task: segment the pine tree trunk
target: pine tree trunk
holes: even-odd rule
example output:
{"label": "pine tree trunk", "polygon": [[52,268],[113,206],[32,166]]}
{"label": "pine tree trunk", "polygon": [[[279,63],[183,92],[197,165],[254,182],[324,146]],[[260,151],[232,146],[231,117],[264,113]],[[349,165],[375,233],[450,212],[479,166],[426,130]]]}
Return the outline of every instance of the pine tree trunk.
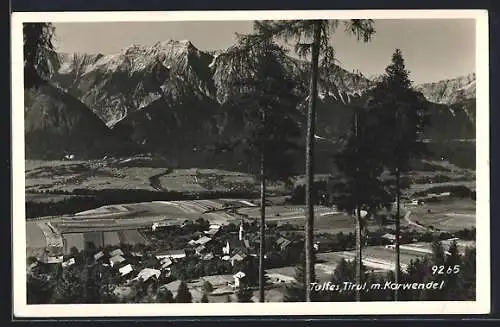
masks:
{"label": "pine tree trunk", "polygon": [[[355,266],[355,281],[358,287],[362,282],[362,233],[361,214],[359,192],[359,187],[360,183],[359,178],[359,169],[357,166],[356,170],[355,181],[355,198],[356,210],[355,214],[356,216],[355,237],[356,241]],[[358,126],[358,112],[356,111],[354,115],[354,132],[356,140],[356,146],[357,160],[356,164],[358,167],[359,159],[359,146],[358,139],[359,135]],[[360,302],[361,298],[360,291],[356,287],[356,302]]]}
{"label": "pine tree trunk", "polygon": [[314,275],[313,248],[314,215],[313,198],[314,170],[314,143],[316,111],[317,89],[318,66],[321,30],[320,27],[321,22],[314,23],[312,51],[309,99],[307,118],[306,160],[306,185],[305,189],[306,193],[305,203],[306,207],[305,238],[305,259],[306,263],[305,272],[305,283],[304,287],[306,292],[306,302],[311,302],[311,291],[310,286],[313,281],[312,278]]}
{"label": "pine tree trunk", "polygon": [[[361,214],[359,204],[356,209],[356,243],[355,266],[355,276],[356,280],[355,281],[358,287],[362,284],[362,237],[361,228],[362,230],[361,221]],[[360,302],[361,298],[360,290],[356,289],[356,302]]]}
{"label": "pine tree trunk", "polygon": [[259,261],[259,302],[264,302],[265,298],[264,297],[264,255],[265,249],[264,245],[265,241],[265,188],[265,157],[262,152],[260,160],[260,176],[261,180],[260,201],[260,215],[261,213],[260,222],[260,238]]}
{"label": "pine tree trunk", "polygon": [[[396,172],[396,202],[397,208],[396,206],[395,229],[395,250],[396,254],[395,267],[395,282],[398,283],[400,282],[400,173],[399,168]],[[396,287],[395,294],[395,301],[398,301],[398,290]]]}

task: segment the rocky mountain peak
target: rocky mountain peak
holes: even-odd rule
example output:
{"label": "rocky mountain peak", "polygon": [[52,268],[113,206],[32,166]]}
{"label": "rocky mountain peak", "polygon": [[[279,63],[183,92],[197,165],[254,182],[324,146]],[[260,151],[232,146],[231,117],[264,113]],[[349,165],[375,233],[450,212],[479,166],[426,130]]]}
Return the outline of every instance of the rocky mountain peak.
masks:
{"label": "rocky mountain peak", "polygon": [[442,104],[448,104],[448,105],[465,101],[471,99],[475,99],[476,95],[476,73],[471,73],[467,75],[455,78],[447,79],[435,82],[421,84],[416,86],[417,89],[424,94],[424,95],[429,101]]}
{"label": "rocky mountain peak", "polygon": [[[226,81],[239,69],[224,55],[228,50],[200,50],[188,40],[167,40],[148,45],[132,45],[114,54],[61,54],[62,66],[52,78],[51,83],[66,94],[83,103],[81,107],[92,112],[116,133],[135,144],[148,146],[150,151],[166,151],[173,156],[185,156],[188,160],[192,159],[192,149],[211,142],[210,135],[216,137],[223,133],[238,133],[242,128],[229,120],[229,111],[236,112],[240,108],[228,108],[230,93]],[[434,106],[432,110],[434,127],[428,134],[430,138],[450,139],[455,138],[468,138],[474,135],[475,99],[475,73],[463,77],[415,86]],[[380,80],[380,75],[367,77],[335,65],[328,75],[320,72],[318,111],[318,133],[333,139],[342,134],[352,117],[352,106],[365,100],[363,94]],[[288,57],[283,61],[287,71],[298,81],[302,101],[306,101],[310,67],[309,63],[293,57]],[[49,101],[41,94],[31,94],[32,106]],[[31,116],[39,118],[40,104]],[[450,126],[445,133],[442,128],[446,123]]]}

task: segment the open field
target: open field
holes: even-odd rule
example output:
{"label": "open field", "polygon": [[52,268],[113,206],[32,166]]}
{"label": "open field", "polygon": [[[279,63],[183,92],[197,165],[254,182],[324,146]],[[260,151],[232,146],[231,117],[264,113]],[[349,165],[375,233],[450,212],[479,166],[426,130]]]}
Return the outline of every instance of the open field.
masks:
{"label": "open field", "polygon": [[[366,267],[368,271],[376,272],[394,270],[395,251],[381,246],[371,246],[363,248],[363,263]],[[342,260],[352,261],[355,257],[354,251],[342,251],[338,252],[334,252],[318,253],[316,256],[318,261],[315,265],[316,278],[321,282],[330,281],[335,270]],[[407,251],[401,250],[401,263],[403,268],[413,260],[424,257],[427,253],[425,253],[414,251]],[[290,267],[284,267],[269,269],[265,272],[272,273],[277,273],[292,277],[295,277],[295,267],[288,266]]]}
{"label": "open field", "polygon": [[[334,272],[335,268],[340,261],[340,257],[337,262],[328,262],[327,264],[321,263],[315,263],[315,271],[316,277],[320,282],[327,281],[331,280],[331,276]],[[295,278],[296,272],[295,267],[291,266],[282,267],[276,268],[266,269],[266,273],[271,274],[278,274],[286,276]]]}
{"label": "open field", "polygon": [[[369,246],[363,248],[363,263],[368,270],[394,270],[395,250],[386,248],[383,246]],[[323,274],[327,277],[333,273],[335,269],[342,259],[349,261],[355,260],[355,251],[341,251],[339,252],[335,252],[321,253],[317,254],[317,259],[322,263],[317,264],[318,268],[323,271]],[[403,269],[413,260],[424,257],[427,253],[415,251],[401,251],[401,265]]]}
{"label": "open field", "polygon": [[71,192],[77,189],[99,190],[104,189],[142,189],[151,190],[153,189],[150,184],[149,177],[153,176],[165,171],[165,168],[133,167],[123,167],[117,168],[105,166],[105,164],[98,161],[35,161],[27,160],[25,164],[26,166],[26,192],[44,190],[48,192],[60,192],[62,191]]}
{"label": "open field", "polygon": [[[282,206],[270,206],[266,207],[266,215],[268,221],[282,221],[298,219],[304,219],[304,205],[284,205]],[[315,206],[315,214],[321,217],[331,216],[334,215],[339,214],[337,210],[324,206]],[[260,217],[260,208],[256,207],[252,207],[248,208],[241,208],[237,210],[237,213],[248,216],[248,218],[256,218]]]}
{"label": "open field", "polygon": [[[83,189],[96,191],[109,189],[122,190],[132,189],[136,190],[159,191],[191,192],[210,191],[229,191],[237,189],[243,185],[248,188],[258,189],[259,185],[250,174],[213,169],[172,169],[168,166],[163,167],[125,166],[104,160],[80,161],[55,161],[25,160],[26,192],[71,192],[77,189]],[[283,187],[278,184],[277,189]]]}
{"label": "open field", "polygon": [[[411,211],[410,220],[426,227],[432,227],[443,231],[454,232],[466,228],[470,229],[476,226],[476,205],[475,201],[468,199],[448,199],[433,203],[425,203],[420,206],[415,206],[404,208]],[[481,219],[489,219],[489,217],[481,217]],[[407,222],[402,222],[402,224],[407,224]]]}
{"label": "open field", "polygon": [[[30,220],[27,223],[27,247],[33,249],[39,249],[45,245],[61,246],[57,233],[68,235],[69,242],[78,248],[85,244],[82,238],[91,239],[92,232],[104,235],[104,244],[114,244],[122,242],[139,243],[144,239],[137,235],[137,230],[143,228],[150,228],[153,223],[158,222],[174,225],[181,225],[184,221],[203,218],[214,224],[238,223],[241,218],[258,220],[260,216],[260,210],[254,204],[244,200],[194,200],[192,201],[158,201],[128,204],[110,205],[71,215]],[[402,208],[411,211],[409,218],[412,223],[417,223],[427,228],[431,226],[442,231],[454,232],[462,229],[475,227],[475,202],[467,199],[451,199],[440,202]],[[315,206],[315,233],[325,233],[352,232],[354,227],[354,218],[324,206]],[[266,206],[267,222],[286,223],[301,226],[305,223],[304,207],[299,205]],[[369,221],[367,228],[371,230],[381,228],[376,222]],[[224,206],[236,206],[235,214],[225,211]],[[95,243],[101,244],[102,236],[97,237]],[[408,221],[402,219],[402,226],[409,225]],[[79,234],[85,234],[85,236],[75,236]],[[51,228],[57,229],[55,233]]]}
{"label": "open field", "polygon": [[236,221],[236,217],[230,215],[223,211],[206,212],[208,211],[222,208],[222,203],[217,201],[205,200],[196,200],[194,201],[160,201],[120,205],[114,206],[112,205],[99,208],[70,216],[65,216],[55,223],[56,227],[63,232],[67,233],[76,232],[88,232],[96,230],[104,231],[109,230],[122,230],[147,227],[148,229],[154,222],[160,222],[178,226],[187,220],[195,220],[202,217],[212,223],[227,223],[231,221]]}
{"label": "open field", "polygon": [[29,246],[35,248],[42,248],[47,246],[47,245],[44,234],[41,229],[39,225],[35,222],[28,222],[26,225],[26,232],[27,240],[29,240]]}
{"label": "open field", "polygon": [[[370,246],[363,249],[363,254],[367,261],[367,266],[369,266],[370,261],[375,262],[379,261],[383,263],[389,263],[394,262],[395,258],[395,250],[387,248],[383,246]],[[408,265],[411,261],[422,257],[426,254],[415,251],[401,251],[400,255],[401,265]]]}
{"label": "open field", "polygon": [[[38,253],[45,247],[51,245],[63,248],[63,241],[66,253],[73,246],[79,249],[83,248],[86,242],[93,242],[97,247],[105,245],[146,243],[146,240],[137,229],[150,228],[153,223],[160,222],[172,225],[180,225],[187,220],[195,220],[202,217],[211,223],[222,224],[239,221],[239,218],[231,215],[222,210],[225,204],[244,206],[254,205],[244,200],[233,200],[229,201],[221,200],[194,200],[192,201],[160,201],[128,204],[110,205],[70,215],[54,217],[46,217],[27,220],[27,248],[33,249],[29,252]],[[49,222],[54,231],[48,227]]]}
{"label": "open field", "polygon": [[62,234],[64,241],[64,253],[68,253],[73,246],[80,251],[84,249],[85,244],[88,242],[92,243],[97,247],[113,246],[122,244],[147,244],[148,242],[146,238],[137,230],[120,230],[116,231],[97,232],[73,233],[66,233]]}
{"label": "open field", "polygon": [[[370,270],[376,271],[381,270],[394,270],[395,250],[384,246],[368,246],[363,248],[363,264]],[[318,278],[328,279],[342,259],[349,260],[354,260],[355,256],[355,251],[341,251],[337,252],[318,253],[317,256],[319,263],[315,264],[318,271]],[[400,254],[401,265],[404,270],[412,261],[432,254],[432,243],[419,242],[421,243],[416,243],[401,245]],[[466,247],[475,247],[475,242],[458,240],[457,243],[460,254],[464,254]],[[293,268],[291,267],[284,271],[285,268],[280,268],[283,274],[289,274],[293,273]],[[446,240],[441,242],[447,251],[452,241]]]}
{"label": "open field", "polygon": [[[315,233],[340,233],[338,232],[348,233],[353,231],[355,221],[353,217],[347,214],[337,211],[336,209],[324,206],[315,206],[315,220],[314,225]],[[287,223],[299,226],[304,226],[305,220],[304,205],[277,205],[266,207],[266,221],[281,224]],[[259,208],[255,207],[253,208],[242,208],[235,211],[239,214],[247,215],[249,219],[260,220],[260,212]],[[380,227],[373,222],[369,221],[367,228],[370,229],[377,229]]]}
{"label": "open field", "polygon": [[[187,220],[203,218],[214,224],[236,223],[242,218],[260,220],[260,211],[257,200],[231,199],[168,201],[153,201],[143,199],[151,202],[121,203],[103,206],[89,210],[93,204],[92,200],[79,213],[27,221],[27,247],[29,253],[39,253],[44,247],[61,248],[62,238],[68,244],[81,248],[88,239],[100,244],[139,243],[145,238],[136,230],[150,227],[155,221],[178,226]],[[195,192],[230,191],[252,188],[256,192],[259,186],[251,175],[217,169],[172,169],[168,167],[144,167],[118,164],[105,160],[83,161],[38,161],[26,160],[26,200],[39,203],[47,201],[59,201],[70,199],[76,195],[54,194],[49,192],[71,192],[77,189],[93,191],[115,190],[132,191],[142,190],[156,194],[162,191]],[[403,206],[403,212],[410,211],[409,221],[402,220],[402,226],[418,223],[426,228],[430,227],[443,231],[454,232],[462,229],[475,227],[475,200],[450,198],[435,202],[427,202],[420,206]],[[421,170],[412,173],[412,179],[419,179],[423,183],[411,185],[409,193],[422,191],[434,186],[463,185],[475,190],[474,172],[445,163],[431,162]],[[315,206],[315,233],[348,233],[354,230],[354,218],[325,206]],[[305,224],[304,205],[282,205],[266,206],[266,218],[268,222],[281,224],[286,223],[301,226]],[[439,175],[446,176],[447,182],[437,183],[424,182],[426,178],[435,178]],[[375,222],[369,221],[367,226],[369,230],[380,228]],[[271,186],[271,192],[276,191],[283,190],[282,185]],[[318,175],[315,180],[325,180],[327,175]],[[296,184],[303,182],[302,176],[298,176]],[[381,250],[380,256],[384,256],[385,250]],[[234,207],[234,212],[229,211],[229,207]],[[49,193],[31,193],[44,191]],[[326,271],[332,267],[325,266]],[[41,216],[35,214],[30,217]]]}
{"label": "open field", "polygon": [[38,257],[42,256],[47,248],[47,242],[45,236],[40,227],[36,222],[27,222],[26,227],[26,238],[27,242],[26,251],[27,257],[31,256]]}
{"label": "open field", "polygon": [[404,192],[409,195],[414,194],[420,192],[422,192],[435,187],[449,187],[464,186],[468,188],[472,191],[476,191],[476,184],[475,180],[471,181],[467,181],[457,181],[437,183],[425,183],[419,184],[415,183],[411,185],[409,189]]}
{"label": "open field", "polygon": [[[78,188],[93,191],[112,189],[117,190],[137,190],[187,192],[197,192],[212,191],[229,192],[237,190],[245,190],[258,191],[259,185],[253,176],[246,173],[207,168],[173,169],[166,164],[151,167],[145,166],[139,162],[135,163],[131,161],[126,164],[120,164],[116,161],[101,159],[102,160],[79,161],[57,161],[25,160],[26,193],[43,191],[49,193],[71,192]],[[435,186],[464,185],[475,190],[475,173],[471,170],[460,168],[445,161],[424,161],[418,169],[412,172],[412,179],[420,181],[413,184],[408,191],[409,195]],[[268,191],[274,193],[283,193],[285,189],[283,183],[268,184]],[[425,178],[435,179],[437,175],[446,178],[446,182],[426,182]],[[295,185],[304,184],[304,175],[295,177]],[[325,174],[316,174],[315,180],[326,180],[329,176]],[[36,196],[31,196],[32,200],[37,200]]]}
{"label": "open field", "polygon": [[136,244],[138,243],[147,244],[147,239],[136,229],[130,229],[135,226],[117,226],[107,225],[101,228],[91,225],[80,228],[69,227],[62,225],[57,221],[53,221],[53,226],[57,228],[57,234],[51,235],[44,233],[45,228],[42,226],[47,222],[41,221],[27,221],[26,227],[27,253],[28,256],[42,256],[46,249],[53,248],[57,255],[59,252],[68,253],[71,248],[75,247],[80,250],[84,249],[86,242],[92,242],[97,247],[103,246],[103,241],[105,246],[110,245],[119,245],[120,243],[131,244]]}
{"label": "open field", "polygon": [[47,250],[49,254],[52,254],[56,255],[63,250],[63,240],[60,233],[56,229],[53,224],[54,221],[48,220],[36,220],[32,221],[28,221],[26,225],[26,239],[27,241],[26,248],[28,256],[42,256]]}
{"label": "open field", "polygon": [[[417,243],[413,243],[409,244],[401,245],[401,253],[406,253],[410,254],[419,253],[432,253],[432,247],[431,243],[421,242]],[[470,247],[471,248],[476,246],[475,241],[471,241],[457,240],[457,244],[458,250],[461,254],[465,253],[466,248]],[[448,250],[452,242],[451,240],[445,240],[441,242],[445,250]]]}

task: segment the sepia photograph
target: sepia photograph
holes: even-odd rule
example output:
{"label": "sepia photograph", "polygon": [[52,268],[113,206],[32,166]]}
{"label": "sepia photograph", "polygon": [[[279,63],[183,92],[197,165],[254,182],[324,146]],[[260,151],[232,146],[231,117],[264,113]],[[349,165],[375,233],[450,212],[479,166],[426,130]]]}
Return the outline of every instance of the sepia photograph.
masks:
{"label": "sepia photograph", "polygon": [[23,316],[145,316],[449,313],[486,313],[490,312],[488,28],[487,11],[385,11],[218,12],[98,13],[13,13],[12,18],[12,85],[14,313]]}

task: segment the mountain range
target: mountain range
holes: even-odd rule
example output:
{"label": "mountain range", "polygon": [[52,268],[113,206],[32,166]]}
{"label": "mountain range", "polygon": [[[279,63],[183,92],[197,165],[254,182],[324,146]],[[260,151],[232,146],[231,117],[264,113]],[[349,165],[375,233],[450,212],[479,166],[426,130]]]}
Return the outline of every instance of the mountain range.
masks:
{"label": "mountain range", "polygon": [[[237,69],[224,57],[225,50],[207,52],[197,49],[191,42],[169,40],[149,46],[133,45],[113,55],[77,53],[60,53],[61,63],[60,68],[43,88],[25,91],[25,116],[26,158],[59,159],[66,153],[71,152],[78,158],[90,158],[110,153],[153,152],[172,158],[176,164],[206,166],[220,160],[199,150],[210,146],[214,141],[228,133],[237,134],[241,128],[231,118],[230,111],[238,109],[226,106],[230,95],[225,84],[225,79]],[[430,105],[431,124],[426,131],[426,138],[439,142],[475,138],[475,73],[467,76],[418,85],[414,87],[425,96]],[[366,90],[375,85],[376,79],[348,72],[339,66],[335,66],[334,82],[335,90],[320,81],[318,105],[318,135],[334,139],[345,133],[352,115],[352,104],[362,98]],[[307,90],[308,65],[304,62],[290,57],[286,67]]]}

